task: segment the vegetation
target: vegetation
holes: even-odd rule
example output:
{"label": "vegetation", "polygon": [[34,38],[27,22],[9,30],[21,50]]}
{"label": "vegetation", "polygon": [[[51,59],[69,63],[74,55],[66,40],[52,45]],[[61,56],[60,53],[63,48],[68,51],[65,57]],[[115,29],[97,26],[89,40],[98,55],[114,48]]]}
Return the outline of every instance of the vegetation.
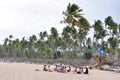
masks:
{"label": "vegetation", "polygon": [[[17,38],[18,39],[13,39],[13,35],[11,35],[7,38],[5,39],[3,44],[0,45],[0,57],[3,58],[26,58],[31,59],[31,58],[50,59],[56,59],[60,58],[65,59],[70,59],[83,58],[88,59],[92,58],[92,54],[93,55],[97,52],[99,48],[101,48],[107,53],[111,56],[114,56],[114,60],[115,58],[117,60],[120,53],[120,24],[115,23],[111,16],[106,17],[104,22],[100,21],[102,20],[95,20],[94,24],[90,25],[90,24],[87,19],[83,16],[82,11],[82,10],[78,5],[69,3],[66,10],[64,11],[63,12],[64,18],[65,19],[60,22],[66,24],[66,28],[65,26],[61,34],[59,34],[57,29],[54,27],[52,27],[50,31],[51,32],[49,35],[47,31],[41,32],[37,35],[31,35],[28,39],[24,37],[21,40]],[[90,33],[90,30],[92,30],[95,32]]]}

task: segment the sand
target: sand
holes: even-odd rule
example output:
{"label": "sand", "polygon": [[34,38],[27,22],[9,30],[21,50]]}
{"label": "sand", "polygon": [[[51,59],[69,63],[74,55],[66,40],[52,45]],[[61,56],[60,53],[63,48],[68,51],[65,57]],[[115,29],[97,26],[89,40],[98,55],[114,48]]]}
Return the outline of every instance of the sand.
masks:
{"label": "sand", "polygon": [[[90,73],[88,75],[84,74],[80,74],[66,73],[50,72],[46,72],[42,71],[42,69],[43,65],[35,64],[18,63],[8,63],[0,62],[0,80],[120,80],[120,73],[117,73],[108,71],[94,70],[90,70]],[[36,71],[36,69],[38,69],[41,71]]]}

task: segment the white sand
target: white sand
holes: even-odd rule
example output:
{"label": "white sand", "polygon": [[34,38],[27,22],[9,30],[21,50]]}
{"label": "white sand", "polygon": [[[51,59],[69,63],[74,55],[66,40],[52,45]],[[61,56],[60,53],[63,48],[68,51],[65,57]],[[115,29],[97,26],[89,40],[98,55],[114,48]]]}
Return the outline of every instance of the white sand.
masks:
{"label": "white sand", "polygon": [[43,65],[34,64],[18,63],[8,63],[0,62],[0,80],[120,80],[120,73],[111,72],[107,71],[93,70],[92,69],[88,75],[82,74],[65,73],[49,72],[39,71],[35,71],[35,69],[41,69],[42,71]]}

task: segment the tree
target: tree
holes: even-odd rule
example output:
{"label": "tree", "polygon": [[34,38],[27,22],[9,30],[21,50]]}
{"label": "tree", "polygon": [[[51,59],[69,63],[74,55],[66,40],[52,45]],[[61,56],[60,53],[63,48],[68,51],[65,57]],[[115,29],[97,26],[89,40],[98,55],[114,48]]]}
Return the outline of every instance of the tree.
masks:
{"label": "tree", "polygon": [[[79,27],[80,31],[84,31],[86,33],[84,34],[82,34],[86,36],[87,31],[88,33],[90,26],[90,25],[88,21],[86,21],[88,20],[83,17],[81,11],[82,13],[82,10],[79,6],[75,4],[71,4],[69,3],[68,7],[67,5],[67,10],[63,12],[63,14],[65,17],[64,16],[64,21],[63,22],[68,24],[67,28],[66,26],[66,31],[65,29],[63,34],[66,35],[63,37],[69,37],[71,39],[67,39],[67,40],[71,41],[69,40],[72,39],[73,40],[72,44],[73,46],[73,42],[77,42],[75,41],[73,41],[78,39],[77,34],[77,29],[76,31],[75,26]],[[81,37],[80,35],[79,37]],[[84,38],[85,40],[85,37]]]}
{"label": "tree", "polygon": [[22,57],[26,57],[26,55],[25,55],[27,50],[29,47],[29,43],[25,38],[24,36],[20,42],[21,46],[21,51]]}
{"label": "tree", "polygon": [[[85,53],[85,51],[88,51],[86,45],[85,45],[87,41],[86,35],[87,37],[88,33],[88,32],[90,28],[90,24],[89,23],[85,18],[81,18],[80,20],[79,18],[79,22],[80,22],[82,27],[80,29],[79,27],[78,34],[78,39],[79,43],[80,53],[84,53],[83,52]],[[84,52],[83,50],[84,48]]]}
{"label": "tree", "polygon": [[118,27],[117,23],[114,22],[111,16],[107,16],[109,17],[105,18],[105,26],[108,27],[109,31],[110,29],[110,33],[111,37],[115,37],[113,36],[116,35],[117,29],[117,25]]}
{"label": "tree", "polygon": [[9,39],[8,37],[9,41],[9,45],[8,43],[9,47],[9,53],[11,57],[14,55],[13,52],[13,48],[12,41],[13,35],[9,35]]}
{"label": "tree", "polygon": [[[94,36],[96,43],[95,41],[96,47],[96,48],[100,48],[100,46],[98,46],[98,43],[101,38],[101,44],[103,42],[104,38],[104,36],[105,38],[107,34],[108,35],[106,30],[104,30],[104,28],[103,24],[100,20],[96,20],[98,21],[95,21],[93,25],[94,31]],[[94,40],[93,41],[94,43]]]}
{"label": "tree", "polygon": [[12,41],[13,49],[14,58],[15,57],[22,57],[21,48],[20,40],[17,38],[17,39]]}
{"label": "tree", "polygon": [[4,48],[4,52],[8,52],[9,51],[8,46],[9,39],[7,38],[5,38],[3,46]]}
{"label": "tree", "polygon": [[81,25],[79,21],[77,20],[83,17],[81,11],[82,13],[82,10],[78,5],[69,3],[67,7],[67,10],[65,11],[63,11],[63,15],[65,16],[63,21],[61,21],[70,25],[71,26],[73,26],[78,25],[76,26],[81,27]]}
{"label": "tree", "polygon": [[[72,46],[73,38],[73,33],[72,35],[73,31],[72,33],[73,30],[72,29],[73,27],[66,26],[63,30],[62,34],[62,38],[64,41],[64,46],[62,47],[65,47],[64,50],[65,53],[64,54],[66,58],[69,58],[70,52],[71,54],[70,50],[71,46]],[[67,52],[66,53],[66,51],[67,51]]]}
{"label": "tree", "polygon": [[[112,52],[112,54],[115,54],[115,59],[118,59],[118,52],[117,52],[117,47],[118,47],[118,40],[119,38],[118,38],[118,34],[119,34],[119,25],[118,24],[114,22],[111,16],[108,16],[107,18],[105,18],[105,25],[110,31],[109,33],[110,33],[110,36],[108,40],[110,44],[110,50],[112,50],[111,52]],[[113,49],[113,50],[112,49]],[[113,51],[113,52],[112,51]],[[116,54],[115,53],[116,53]]]}
{"label": "tree", "polygon": [[29,37],[29,44],[27,45],[29,45],[28,49],[30,49],[28,51],[30,56],[28,57],[32,57],[31,58],[35,56],[35,52],[34,54],[35,48],[35,43],[37,40],[37,39],[36,35],[33,35]]}
{"label": "tree", "polygon": [[58,46],[59,46],[57,42],[58,42],[58,34],[59,36],[57,29],[54,27],[52,27],[50,31],[51,31],[51,35],[50,36],[51,40],[50,43],[51,41],[51,45],[54,55],[57,51]]}
{"label": "tree", "polygon": [[89,23],[88,20],[83,17],[79,19],[79,21],[81,24],[80,30],[81,29],[82,29],[86,31],[86,32],[91,28]]}

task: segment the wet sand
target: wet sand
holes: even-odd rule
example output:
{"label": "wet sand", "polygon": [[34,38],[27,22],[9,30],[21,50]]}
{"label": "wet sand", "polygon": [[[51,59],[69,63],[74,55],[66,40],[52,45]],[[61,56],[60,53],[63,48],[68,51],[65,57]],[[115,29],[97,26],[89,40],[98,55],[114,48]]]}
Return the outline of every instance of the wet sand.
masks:
{"label": "wet sand", "polygon": [[[10,63],[0,62],[0,80],[120,80],[120,73],[117,73],[108,71],[94,70],[90,70],[89,74],[88,75],[84,74],[80,74],[66,73],[50,72],[46,72],[42,71],[43,65],[35,64],[19,63]],[[38,69],[41,71],[36,71],[36,69]]]}

